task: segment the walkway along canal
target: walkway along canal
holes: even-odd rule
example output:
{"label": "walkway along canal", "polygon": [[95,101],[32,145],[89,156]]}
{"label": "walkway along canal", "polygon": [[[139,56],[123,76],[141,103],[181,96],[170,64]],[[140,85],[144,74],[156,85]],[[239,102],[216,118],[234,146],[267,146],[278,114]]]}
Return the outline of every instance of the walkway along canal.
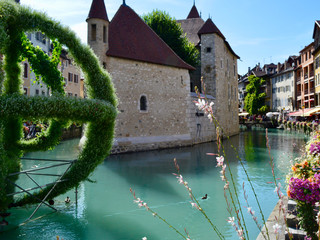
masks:
{"label": "walkway along canal", "polygon": [[[149,239],[156,240],[176,240],[180,237],[174,232],[144,209],[139,209],[134,203],[128,188],[132,187],[136,192],[137,196],[144,200],[155,211],[173,225],[183,232],[185,227],[193,240],[217,239],[216,235],[199,212],[191,208],[188,195],[183,186],[179,185],[172,174],[175,170],[172,158],[177,158],[182,174],[207,213],[227,239],[237,239],[234,231],[226,220],[228,216],[223,191],[223,185],[214,157],[205,154],[217,151],[216,143],[207,143],[185,148],[126,154],[111,156],[97,168],[90,178],[94,183],[86,182],[81,184],[78,189],[78,204],[75,203],[75,192],[71,191],[55,199],[55,207],[60,210],[54,214],[49,207],[42,206],[32,221],[17,227],[33,213],[34,207],[10,209],[12,215],[7,218],[10,226],[0,227],[0,239],[21,240],[31,239],[36,240],[63,238],[76,240],[97,239],[119,240],[140,239],[145,236]],[[252,180],[267,220],[277,201],[272,178],[268,152],[266,146],[265,131],[242,131],[240,135],[232,137],[230,141],[239,151],[240,157],[245,160],[245,164]],[[295,132],[276,130],[270,130],[268,135],[275,163],[275,173],[283,183],[289,166],[290,160],[299,155],[299,149],[304,146],[306,140],[305,135]],[[28,157],[50,158],[57,159],[72,159],[76,158],[78,139],[62,142],[55,150],[43,153],[29,153]],[[246,178],[228,142],[224,140],[226,151],[242,198],[242,185]],[[255,240],[259,233],[250,216],[246,214],[250,238]],[[249,203],[258,215],[258,210],[248,186]],[[34,162],[24,161],[23,169],[42,167],[46,164],[35,166]],[[72,202],[68,205],[63,201],[68,195]],[[65,169],[60,168],[51,173],[58,174]],[[25,179],[20,178],[20,184],[28,184]],[[207,199],[200,200],[205,194],[209,194]],[[38,181],[48,181],[38,177]],[[244,200],[240,204],[246,206]]]}

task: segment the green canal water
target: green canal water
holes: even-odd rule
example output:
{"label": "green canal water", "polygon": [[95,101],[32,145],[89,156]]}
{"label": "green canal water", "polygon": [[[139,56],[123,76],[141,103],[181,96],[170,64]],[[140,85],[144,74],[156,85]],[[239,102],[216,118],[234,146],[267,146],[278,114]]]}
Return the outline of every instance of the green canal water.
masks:
{"label": "green canal water", "polygon": [[[78,201],[76,205],[74,190],[55,199],[55,207],[60,211],[54,212],[49,208],[43,205],[31,221],[21,225],[31,214],[36,206],[30,206],[23,208],[10,209],[12,215],[6,219],[11,223],[8,227],[0,227],[0,240],[39,240],[56,239],[56,235],[66,240],[139,240],[146,236],[150,240],[171,240],[182,239],[171,229],[144,209],[139,209],[135,203],[129,191],[130,187],[136,191],[136,195],[145,201],[157,213],[182,232],[186,228],[193,240],[199,240],[218,239],[208,223],[199,212],[191,207],[188,195],[184,187],[178,184],[176,178],[172,174],[175,170],[173,162],[173,157],[178,160],[182,174],[189,184],[204,210],[224,235],[226,239],[237,239],[232,227],[226,222],[228,215],[226,209],[226,204],[223,194],[223,184],[214,157],[205,154],[218,151],[215,143],[207,143],[188,148],[175,149],[118,155],[108,157],[95,171],[89,178],[96,183],[88,182],[82,183],[78,189]],[[259,220],[258,210],[244,174],[230,143],[239,150],[239,155],[245,162],[246,167],[257,193],[266,219],[268,217],[277,201],[272,178],[268,152],[266,148],[265,131],[250,131],[231,138],[229,143],[224,141],[228,158],[240,193],[242,206],[246,206],[243,197],[242,185],[244,181],[249,199],[249,203],[257,213]],[[275,171],[277,176],[283,184],[291,160],[297,157],[306,140],[305,135],[284,131],[270,130],[268,135],[275,163]],[[78,139],[64,142],[54,150],[43,153],[31,153],[26,156],[55,159],[76,159]],[[259,232],[244,207],[250,239],[255,239]],[[49,163],[43,163],[28,161],[23,161],[23,169],[27,169],[45,166]],[[26,187],[34,186],[27,178],[21,177],[18,183]],[[41,183],[46,183],[51,180],[46,177],[41,177],[36,179]],[[62,173],[65,167],[50,170],[51,173]],[[71,198],[71,203],[67,205],[63,202],[67,195]],[[200,200],[205,193],[209,194],[207,200]]]}

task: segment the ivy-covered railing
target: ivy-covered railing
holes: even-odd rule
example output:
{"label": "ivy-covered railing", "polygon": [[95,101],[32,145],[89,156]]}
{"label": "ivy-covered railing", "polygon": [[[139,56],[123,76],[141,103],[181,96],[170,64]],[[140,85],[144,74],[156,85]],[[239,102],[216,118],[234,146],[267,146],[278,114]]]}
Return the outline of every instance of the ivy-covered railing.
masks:
{"label": "ivy-covered railing", "polygon": [[[12,197],[7,197],[8,193],[12,192],[13,188],[6,180],[9,174],[20,170],[20,158],[26,151],[43,151],[53,147],[59,143],[62,128],[68,125],[69,120],[88,123],[85,134],[87,139],[79,156],[78,160],[63,178],[69,180],[58,184],[56,188],[50,194],[49,199],[66,192],[88,178],[89,174],[93,172],[97,165],[103,161],[110,151],[113,141],[117,102],[114,89],[109,75],[100,65],[97,58],[89,47],[82,44],[71,30],[48,17],[44,14],[19,5],[12,0],[0,0],[0,52],[4,57],[4,61],[0,60],[0,191],[0,212],[6,211],[10,203],[19,206],[35,202],[34,198],[26,196],[15,201]],[[88,99],[64,98],[63,79],[57,68],[61,47],[66,47],[76,63],[83,71],[87,88]],[[28,60],[37,76],[42,76],[42,79],[51,90],[52,96],[48,97],[37,96],[31,97],[24,96],[22,92],[21,63],[24,58]],[[22,119],[50,119],[50,127],[35,139],[27,140],[22,140]],[[34,47],[25,36],[25,32],[40,31],[46,34],[54,43],[54,49],[51,57],[44,53],[40,48]],[[49,193],[50,187],[33,194],[41,199]],[[17,180],[10,177],[10,181]]]}

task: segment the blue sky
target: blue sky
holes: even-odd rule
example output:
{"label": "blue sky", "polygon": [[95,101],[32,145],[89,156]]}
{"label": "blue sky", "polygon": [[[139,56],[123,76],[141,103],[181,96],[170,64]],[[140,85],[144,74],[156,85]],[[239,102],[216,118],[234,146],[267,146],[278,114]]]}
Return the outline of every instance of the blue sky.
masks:
{"label": "blue sky", "polygon": [[[282,62],[291,55],[298,55],[300,50],[313,41],[312,36],[315,20],[320,20],[320,0],[307,0],[303,1],[293,0],[271,0],[267,1],[257,0],[196,0],[196,5],[204,21],[210,16],[213,21],[224,35],[233,49],[241,58],[238,62],[238,70],[239,74],[247,73],[248,67],[254,67],[258,62],[262,65],[273,62],[274,63]],[[26,5],[38,10],[45,12],[53,18],[70,27],[75,31],[85,44],[86,40],[87,29],[85,20],[88,14],[92,0],[53,0],[49,1],[39,0],[20,0],[21,4]],[[126,4],[128,5],[140,15],[148,13],[155,9],[163,10],[167,12],[176,19],[182,19],[186,18],[193,4],[193,0],[126,0]],[[108,16],[110,21],[123,1],[122,0],[105,0]]]}

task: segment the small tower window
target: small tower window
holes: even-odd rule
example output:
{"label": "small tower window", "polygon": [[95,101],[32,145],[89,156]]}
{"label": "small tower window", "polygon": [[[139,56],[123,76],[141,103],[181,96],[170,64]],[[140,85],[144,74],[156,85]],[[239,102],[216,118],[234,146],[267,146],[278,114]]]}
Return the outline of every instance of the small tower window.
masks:
{"label": "small tower window", "polygon": [[28,64],[26,63],[24,63],[24,78],[28,78]]}
{"label": "small tower window", "polygon": [[97,31],[96,27],[97,29],[96,24],[92,24],[91,27],[91,39],[92,41],[96,41],[96,29]]}
{"label": "small tower window", "polygon": [[106,43],[107,41],[107,30],[106,26],[103,26],[103,42]]}
{"label": "small tower window", "polygon": [[140,111],[147,111],[147,100],[146,96],[141,96],[140,99]]}
{"label": "small tower window", "polygon": [[212,48],[211,47],[207,47],[206,50],[207,53],[211,53]]}

